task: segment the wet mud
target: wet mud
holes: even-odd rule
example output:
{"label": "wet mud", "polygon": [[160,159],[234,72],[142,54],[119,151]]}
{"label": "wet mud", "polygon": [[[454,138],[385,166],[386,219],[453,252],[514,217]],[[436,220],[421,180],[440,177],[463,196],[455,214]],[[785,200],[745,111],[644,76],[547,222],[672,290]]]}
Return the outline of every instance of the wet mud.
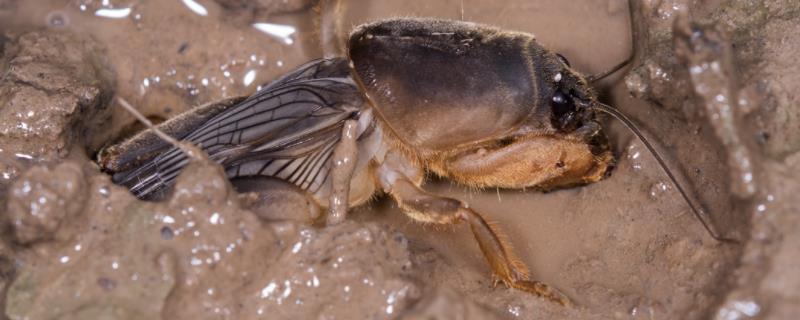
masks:
{"label": "wet mud", "polygon": [[[551,319],[790,319],[800,312],[800,221],[797,217],[800,163],[800,114],[797,105],[800,5],[790,1],[635,1],[631,33],[626,1],[511,1],[501,5],[475,1],[160,1],[0,1],[0,206],[3,235],[0,244],[0,307],[8,319],[394,319],[488,319],[492,318]],[[275,77],[312,58],[341,54],[348,31],[360,23],[395,16],[427,16],[474,21],[535,34],[542,44],[561,53],[586,74],[598,73],[628,57],[631,34],[637,54],[628,68],[596,84],[604,100],[638,121],[691,191],[692,201],[706,210],[695,216],[643,145],[612,118],[605,122],[618,163],[609,178],[587,186],[544,193],[528,190],[472,190],[431,176],[427,190],[461,199],[504,229],[534,278],[554,286],[570,297],[576,306],[564,307],[526,293],[492,285],[488,266],[466,226],[439,229],[412,223],[390,200],[379,197],[350,211],[345,223],[326,227],[311,222],[325,216],[279,182],[271,192],[231,187],[220,167],[201,156],[183,170],[172,194],[161,202],[143,202],[112,182],[92,160],[101,146],[133,134],[143,127],[111,98],[123,97],[152,120],[165,120],[198,105],[251,93]],[[720,237],[735,239],[736,244],[714,240],[701,221]]]}

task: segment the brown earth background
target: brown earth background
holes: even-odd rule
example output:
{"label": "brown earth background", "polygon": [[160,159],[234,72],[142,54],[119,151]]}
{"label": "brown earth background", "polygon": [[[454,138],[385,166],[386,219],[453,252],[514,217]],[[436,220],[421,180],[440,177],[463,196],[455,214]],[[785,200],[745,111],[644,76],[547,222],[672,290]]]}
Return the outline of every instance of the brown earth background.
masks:
{"label": "brown earth background", "polygon": [[[742,1],[633,0],[633,33],[625,0],[394,1],[227,0],[111,1],[0,0],[0,227],[0,308],[8,319],[503,319],[795,319],[800,312],[800,181],[800,63],[800,2],[789,0]],[[638,121],[690,187],[692,196],[707,209],[701,217],[722,234],[739,240],[735,245],[712,239],[644,147],[615,120],[605,121],[619,162],[611,177],[592,185],[546,193],[521,190],[473,190],[432,178],[427,189],[467,201],[473,208],[502,225],[535,278],[555,286],[574,299],[576,306],[566,308],[522,292],[491,286],[490,271],[466,227],[439,230],[414,224],[384,197],[352,210],[348,222],[329,228],[303,223],[303,212],[254,213],[247,196],[234,192],[217,165],[195,160],[180,177],[172,197],[160,203],[142,202],[112,182],[92,161],[99,148],[143,129],[113,98],[122,97],[154,121],[162,121],[200,104],[252,93],[271,80],[310,59],[340,54],[349,29],[361,23],[396,16],[436,17],[467,20],[532,33],[540,43],[566,56],[577,69],[593,75],[626,58],[634,42],[637,54],[629,68],[596,84],[604,100]]]}

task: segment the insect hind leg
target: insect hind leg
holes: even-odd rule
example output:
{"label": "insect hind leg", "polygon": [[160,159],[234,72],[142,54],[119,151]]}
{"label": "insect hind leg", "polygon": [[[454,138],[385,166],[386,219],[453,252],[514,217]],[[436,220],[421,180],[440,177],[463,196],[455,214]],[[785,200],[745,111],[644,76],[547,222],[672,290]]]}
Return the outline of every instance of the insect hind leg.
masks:
{"label": "insect hind leg", "polygon": [[238,177],[230,180],[237,192],[244,193],[243,197],[248,208],[260,218],[266,221],[296,221],[306,223],[312,223],[321,217],[321,209],[307,192],[288,182],[276,178],[264,176],[251,176],[247,177]]}
{"label": "insect hind leg", "polygon": [[415,221],[443,225],[457,224],[462,221],[468,223],[473,234],[483,254],[493,271],[495,283],[502,282],[507,286],[543,297],[563,305],[570,305],[569,299],[556,289],[538,281],[529,280],[528,270],[524,263],[515,255],[509,242],[497,225],[486,221],[483,217],[459,200],[435,195],[426,192],[407,179],[398,178],[390,185],[385,190],[395,199],[402,210]]}

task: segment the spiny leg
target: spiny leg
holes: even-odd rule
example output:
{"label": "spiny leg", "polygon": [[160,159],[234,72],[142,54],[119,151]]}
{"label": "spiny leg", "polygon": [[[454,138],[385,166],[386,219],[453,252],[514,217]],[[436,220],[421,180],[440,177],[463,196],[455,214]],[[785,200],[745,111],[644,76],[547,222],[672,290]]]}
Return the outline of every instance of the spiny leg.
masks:
{"label": "spiny leg", "polygon": [[483,254],[493,271],[495,278],[510,287],[544,297],[564,305],[570,305],[569,299],[556,289],[538,281],[529,280],[528,270],[524,263],[515,256],[509,242],[496,225],[489,223],[460,200],[434,195],[426,192],[408,180],[400,178],[393,181],[387,190],[397,202],[399,206],[408,216],[417,221],[438,224],[454,224],[464,220],[468,223]]}

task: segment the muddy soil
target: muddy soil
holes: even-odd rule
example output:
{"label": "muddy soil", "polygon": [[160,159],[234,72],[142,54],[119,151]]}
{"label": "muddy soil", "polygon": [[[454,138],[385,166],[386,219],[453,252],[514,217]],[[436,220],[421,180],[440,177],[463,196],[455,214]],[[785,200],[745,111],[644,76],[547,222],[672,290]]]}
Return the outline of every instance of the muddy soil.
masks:
{"label": "muddy soil", "polygon": [[[634,33],[630,31],[626,1],[510,1],[500,4],[470,0],[414,1],[129,1],[0,1],[0,184],[3,237],[0,243],[0,305],[9,319],[352,319],[356,318],[461,319],[513,318],[620,319],[789,319],[800,312],[800,221],[797,217],[800,161],[800,110],[796,108],[800,69],[794,54],[800,48],[800,5],[792,1],[634,1]],[[602,98],[638,121],[688,186],[694,203],[706,209],[697,218],[642,144],[615,120],[606,122],[619,163],[609,178],[591,185],[546,193],[522,190],[472,190],[432,177],[427,190],[462,199],[504,229],[534,278],[557,287],[574,300],[576,306],[564,307],[528,294],[492,285],[489,269],[466,227],[441,230],[412,223],[390,200],[380,198],[352,210],[347,222],[330,228],[307,224],[309,212],[254,213],[252,195],[235,193],[219,167],[200,156],[182,173],[171,197],[161,202],[141,202],[100,172],[91,160],[100,147],[142,129],[111,97],[123,97],[154,121],[166,119],[200,104],[251,93],[272,79],[311,58],[341,54],[348,29],[363,22],[395,16],[425,16],[468,20],[536,34],[538,42],[566,56],[577,69],[593,75],[625,59],[631,51],[631,33],[637,55],[628,68],[596,84]],[[304,211],[293,197],[277,197],[287,210]],[[712,239],[711,232],[737,241],[731,244]]]}

